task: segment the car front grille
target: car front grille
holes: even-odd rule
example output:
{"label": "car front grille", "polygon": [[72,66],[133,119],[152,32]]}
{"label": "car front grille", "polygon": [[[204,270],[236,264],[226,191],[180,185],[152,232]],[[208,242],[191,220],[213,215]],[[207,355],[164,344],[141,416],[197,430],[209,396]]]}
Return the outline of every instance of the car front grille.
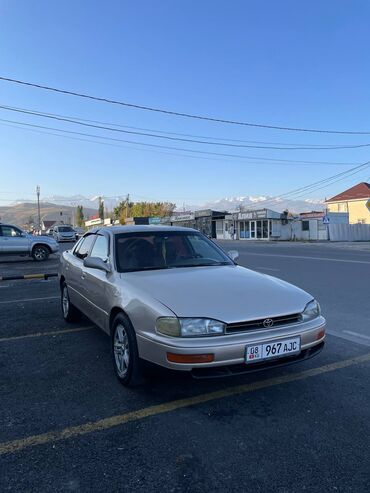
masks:
{"label": "car front grille", "polygon": [[[287,315],[275,317],[268,317],[261,319],[254,320],[227,324],[226,329],[226,334],[232,334],[234,333],[250,331],[262,329],[266,330],[297,323],[302,320],[300,313],[296,313]],[[272,325],[267,327],[263,324],[268,320],[272,320]]]}

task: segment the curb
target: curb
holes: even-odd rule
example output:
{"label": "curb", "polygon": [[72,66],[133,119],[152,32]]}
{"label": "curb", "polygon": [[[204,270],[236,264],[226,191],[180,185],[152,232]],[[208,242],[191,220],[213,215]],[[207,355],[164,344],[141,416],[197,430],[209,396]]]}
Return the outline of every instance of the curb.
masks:
{"label": "curb", "polygon": [[38,279],[42,279],[46,280],[50,277],[56,277],[59,275],[56,273],[46,273],[44,274],[29,274],[21,276],[0,276],[0,281],[21,280]]}

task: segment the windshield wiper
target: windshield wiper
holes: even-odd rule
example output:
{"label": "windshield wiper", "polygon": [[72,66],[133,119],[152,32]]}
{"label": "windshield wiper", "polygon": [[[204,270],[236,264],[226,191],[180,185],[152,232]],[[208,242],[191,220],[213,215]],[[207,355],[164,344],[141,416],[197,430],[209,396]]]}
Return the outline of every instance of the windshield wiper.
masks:
{"label": "windshield wiper", "polygon": [[136,272],[141,271],[160,270],[169,269],[173,267],[165,266],[156,266],[154,267],[140,267],[136,268],[128,269],[123,270],[122,273]]}
{"label": "windshield wiper", "polygon": [[186,264],[173,266],[173,268],[179,268],[196,267],[215,266],[230,265],[234,265],[229,262],[215,262],[217,263],[212,263],[202,264],[198,263],[194,264]]}

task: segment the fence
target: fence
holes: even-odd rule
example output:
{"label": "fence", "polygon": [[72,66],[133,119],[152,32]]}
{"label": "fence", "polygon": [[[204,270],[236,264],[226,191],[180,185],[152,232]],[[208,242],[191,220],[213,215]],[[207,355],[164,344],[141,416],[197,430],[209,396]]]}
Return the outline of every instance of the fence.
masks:
{"label": "fence", "polygon": [[370,241],[370,225],[366,224],[329,224],[329,239],[332,241]]}

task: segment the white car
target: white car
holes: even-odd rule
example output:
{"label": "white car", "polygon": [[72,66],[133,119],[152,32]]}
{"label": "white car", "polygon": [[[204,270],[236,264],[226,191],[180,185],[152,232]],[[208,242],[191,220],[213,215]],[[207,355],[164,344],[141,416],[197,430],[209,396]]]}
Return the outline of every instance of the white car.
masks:
{"label": "white car", "polygon": [[325,320],[322,316],[318,302],[306,292],[280,279],[258,273],[235,264],[237,252],[226,254],[215,244],[195,229],[152,226],[116,226],[90,230],[71,250],[62,253],[59,274],[63,317],[68,322],[76,321],[81,311],[111,336],[114,369],[119,380],[125,385],[137,384],[143,360],[174,370],[191,372],[194,377],[217,376],[256,370],[303,360],[318,354],[323,347],[325,336]]}
{"label": "white car", "polygon": [[63,225],[56,225],[58,226],[54,226],[53,233],[53,238],[58,242],[66,241],[69,242],[76,241],[76,232],[71,226]]}
{"label": "white car", "polygon": [[35,236],[28,233],[13,225],[0,223],[0,255],[13,256],[31,256],[34,260],[39,261],[47,260],[50,254],[58,252],[59,248],[58,243],[53,239],[46,236]]}

